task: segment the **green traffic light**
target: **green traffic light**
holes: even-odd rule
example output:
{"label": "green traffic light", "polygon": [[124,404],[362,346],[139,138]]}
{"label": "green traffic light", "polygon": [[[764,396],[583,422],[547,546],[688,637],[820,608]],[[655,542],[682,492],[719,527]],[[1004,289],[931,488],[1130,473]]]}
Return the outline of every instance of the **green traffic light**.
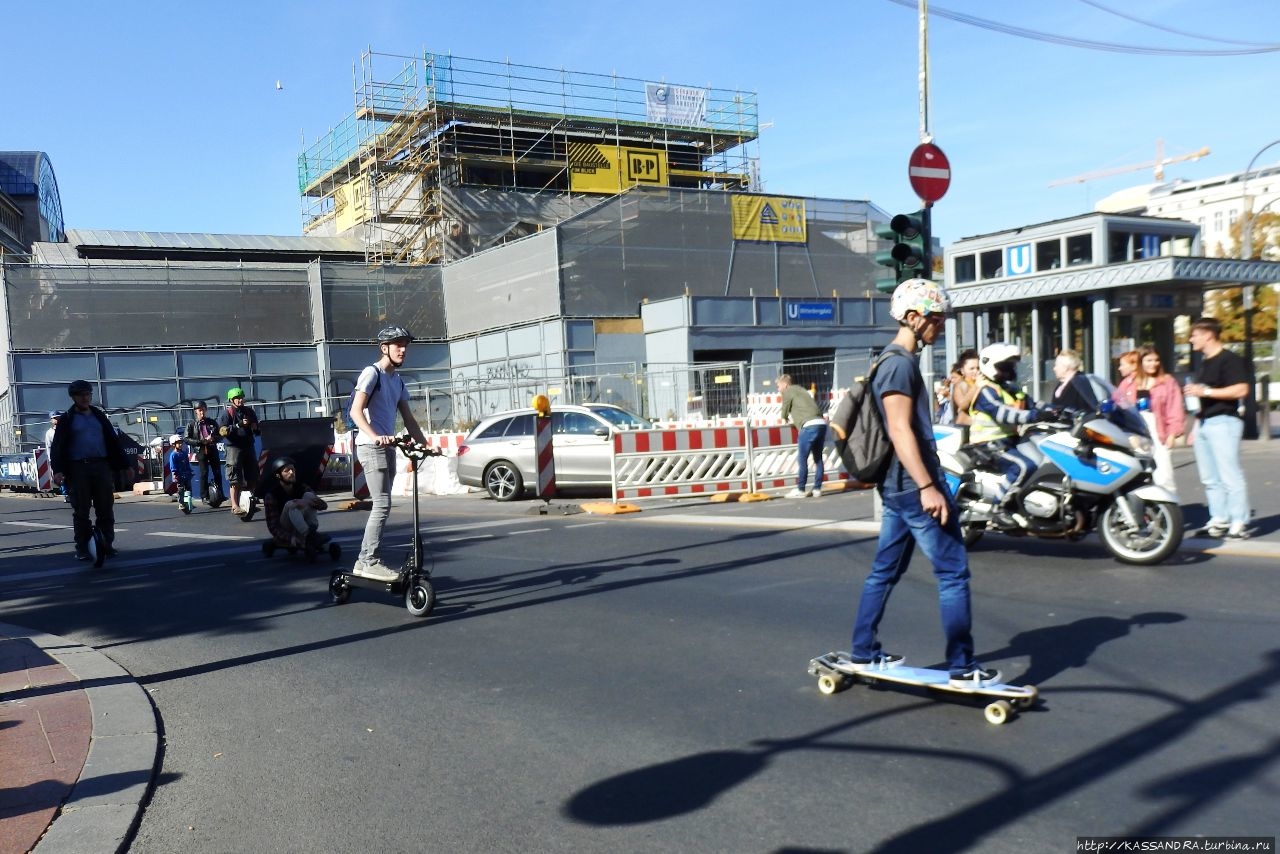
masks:
{"label": "green traffic light", "polygon": [[891,292],[897,284],[920,275],[926,253],[926,242],[929,238],[924,227],[924,210],[909,214],[898,214],[892,217],[888,224],[877,224],[874,229],[876,236],[894,242],[890,250],[878,252],[874,258],[878,265],[895,268],[895,280],[877,280],[876,288],[883,292]]}

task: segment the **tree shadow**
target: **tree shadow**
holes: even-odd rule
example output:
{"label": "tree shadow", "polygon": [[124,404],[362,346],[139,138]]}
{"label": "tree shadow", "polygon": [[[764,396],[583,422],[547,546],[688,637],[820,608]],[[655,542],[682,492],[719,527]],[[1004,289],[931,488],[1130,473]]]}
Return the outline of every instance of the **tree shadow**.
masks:
{"label": "tree shadow", "polygon": [[[883,744],[832,744],[824,739],[883,717],[907,714],[930,703],[920,703],[842,723],[791,739],[754,742],[750,749],[709,751],[627,771],[592,784],[576,792],[562,804],[561,813],[574,822],[595,826],[626,826],[655,822],[705,809],[726,792],[764,771],[773,757],[789,750],[819,750],[957,761],[994,771],[1003,782],[997,790],[966,807],[893,835],[872,850],[883,852],[959,851],[975,847],[1017,821],[1125,769],[1177,741],[1194,728],[1229,712],[1233,706],[1259,700],[1280,681],[1280,649],[1266,653],[1263,667],[1197,700],[1186,700],[1165,692],[1123,688],[1122,692],[1152,697],[1173,706],[1172,710],[1046,770],[1029,774],[977,751],[943,750]],[[1280,755],[1280,742],[1274,740],[1257,752],[1208,763],[1154,782],[1141,791],[1149,797],[1178,797],[1179,803],[1125,832],[1140,835],[1167,832],[1184,825],[1189,809],[1203,811],[1235,789],[1257,779]]]}

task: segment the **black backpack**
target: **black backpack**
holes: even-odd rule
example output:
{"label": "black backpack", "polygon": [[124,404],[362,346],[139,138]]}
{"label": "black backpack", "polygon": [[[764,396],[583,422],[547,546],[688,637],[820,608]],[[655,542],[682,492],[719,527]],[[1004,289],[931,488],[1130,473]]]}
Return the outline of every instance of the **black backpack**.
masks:
{"label": "black backpack", "polygon": [[867,376],[854,381],[830,418],[830,425],[836,436],[834,444],[849,475],[858,481],[867,484],[880,484],[886,475],[893,448],[871,389],[875,374],[880,364],[889,354],[883,354],[872,366]]}

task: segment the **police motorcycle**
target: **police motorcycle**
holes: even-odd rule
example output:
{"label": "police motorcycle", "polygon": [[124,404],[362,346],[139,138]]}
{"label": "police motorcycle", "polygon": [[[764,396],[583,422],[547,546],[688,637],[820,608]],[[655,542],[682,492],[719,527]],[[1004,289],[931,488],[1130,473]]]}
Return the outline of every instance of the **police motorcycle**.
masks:
{"label": "police motorcycle", "polygon": [[1053,421],[1028,424],[1023,429],[1023,449],[1029,443],[1039,455],[1037,468],[1015,492],[1006,518],[1014,524],[1002,528],[996,515],[1003,478],[994,453],[985,445],[964,445],[962,428],[935,424],[934,435],[948,488],[956,500],[967,547],[977,542],[988,529],[1011,535],[1079,540],[1095,529],[1107,550],[1122,563],[1156,565],[1174,553],[1182,540],[1183,520],[1177,497],[1152,482],[1154,467],[1151,437],[1137,409],[1117,405],[1107,396],[1093,413],[1062,410]]}

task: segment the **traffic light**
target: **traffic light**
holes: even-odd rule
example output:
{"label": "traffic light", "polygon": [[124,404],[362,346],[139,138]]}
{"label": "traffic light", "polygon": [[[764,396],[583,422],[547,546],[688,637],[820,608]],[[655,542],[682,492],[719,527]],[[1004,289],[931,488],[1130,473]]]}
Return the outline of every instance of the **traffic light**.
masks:
{"label": "traffic light", "polygon": [[894,242],[891,250],[876,253],[876,264],[894,268],[894,279],[877,279],[876,289],[889,294],[902,282],[915,277],[931,278],[931,272],[925,264],[929,238],[925,224],[925,212],[922,210],[912,214],[899,214],[894,216],[887,225],[878,225],[875,229],[877,236]]}

